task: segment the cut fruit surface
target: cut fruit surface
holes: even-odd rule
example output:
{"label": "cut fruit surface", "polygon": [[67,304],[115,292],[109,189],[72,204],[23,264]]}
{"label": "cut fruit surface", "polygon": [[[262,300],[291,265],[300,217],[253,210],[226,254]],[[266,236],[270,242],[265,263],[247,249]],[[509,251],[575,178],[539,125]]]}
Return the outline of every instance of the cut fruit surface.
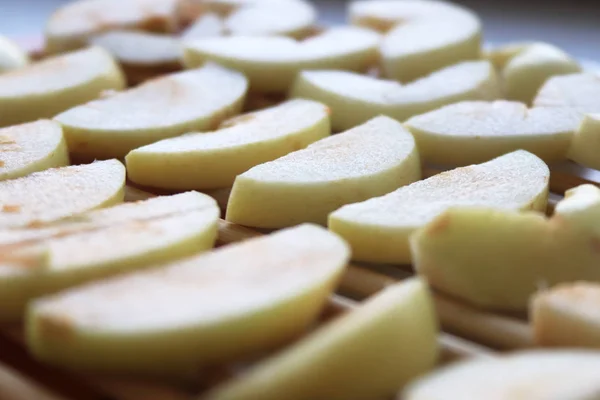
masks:
{"label": "cut fruit surface", "polygon": [[551,108],[529,108],[523,103],[503,101],[486,102],[477,101],[452,104],[409,119],[405,125],[415,137],[420,151],[425,162],[441,165],[460,166],[483,162],[509,152],[522,149],[535,154],[547,162],[561,161],[565,159],[574,133],[578,128],[579,120],[570,110]]}
{"label": "cut fruit surface", "polygon": [[189,68],[197,67],[207,61],[214,61],[242,72],[249,78],[251,91],[266,92],[284,92],[288,90],[299,72],[306,69],[339,69],[359,72],[366,71],[376,60],[380,35],[367,29],[350,27],[329,29],[322,34],[299,42],[287,37],[262,37],[242,36],[200,39],[186,43],[184,57],[185,65]]}
{"label": "cut fruit surface", "polygon": [[307,100],[292,100],[271,108],[238,116],[224,122],[219,130],[206,133],[193,133],[161,141],[134,150],[126,156],[129,177],[133,182],[147,186],[171,189],[212,189],[232,186],[236,176],[259,164],[276,159],[293,151],[301,149],[330,134],[328,110],[323,104]]}
{"label": "cut fruit surface", "polygon": [[47,120],[38,121],[0,129],[0,180],[12,179],[21,177],[31,173],[57,167],[69,165],[68,151],[60,125],[55,122]]}
{"label": "cut fruit surface", "polygon": [[349,72],[328,70],[314,71],[302,71],[298,76],[291,91],[291,97],[308,98],[323,102],[331,109],[332,126],[335,131],[347,130],[381,114],[403,121],[410,117],[436,109],[444,105],[465,100],[492,100],[499,98],[500,92],[496,73],[492,65],[486,61],[473,61],[460,63],[435,72],[428,76],[406,85],[401,84],[395,81],[381,80],[371,77]]}
{"label": "cut fruit surface", "polygon": [[435,289],[485,308],[521,311],[526,309],[530,296],[542,287],[551,287],[557,284],[585,280],[593,282],[600,282],[600,272],[597,267],[600,261],[600,255],[597,244],[600,222],[600,189],[591,185],[584,185],[567,191],[566,198],[556,206],[555,214],[549,219],[538,213],[518,213],[505,210],[469,207],[449,209],[411,237],[411,246],[415,269],[426,278]]}
{"label": "cut fruit surface", "polygon": [[6,72],[15,69],[21,68],[25,66],[29,63],[29,58],[26,52],[17,45],[17,44],[5,37],[0,35],[0,73]]}
{"label": "cut fruit surface", "polygon": [[494,207],[517,210],[545,210],[548,196],[548,184],[550,173],[547,166],[537,157],[524,151],[518,151],[495,159],[486,163],[460,168],[442,173],[399,189],[382,197],[375,198],[359,203],[347,205],[332,213],[329,218],[329,228],[346,239],[352,247],[354,259],[362,261],[399,264],[411,262],[409,239],[411,234],[449,208],[462,205]]}
{"label": "cut fruit surface", "polygon": [[39,119],[53,117],[57,114],[79,104],[95,99],[103,92],[109,90],[121,90],[125,84],[123,75],[115,61],[105,50],[98,48],[89,48],[44,60],[0,75],[0,126],[7,126]]}
{"label": "cut fruit surface", "polygon": [[125,178],[125,167],[116,159],[84,165],[72,166],[50,169],[23,177],[0,182],[0,229],[26,227],[50,222],[93,209],[117,204],[123,201]]}
{"label": "cut fruit surface", "polygon": [[211,13],[205,13],[196,19],[183,33],[181,38],[188,41],[198,39],[220,36],[224,35],[225,29],[223,21],[217,14]]}
{"label": "cut fruit surface", "polygon": [[170,137],[197,130],[213,129],[228,117],[236,114],[241,110],[247,88],[247,82],[244,76],[238,72],[210,63],[198,69],[167,75],[123,92],[73,108],[59,115],[55,118],[63,127],[70,152],[84,159],[123,157],[132,149]]}
{"label": "cut fruit surface", "polygon": [[270,162],[259,165],[238,176],[233,186],[227,209],[227,220],[244,225],[266,228],[276,228],[294,225],[303,222],[326,224],[328,214],[343,205],[381,195],[418,180],[421,174],[419,158],[413,137],[396,121],[388,117],[381,116],[344,133],[320,140],[307,147]]}
{"label": "cut fruit surface", "polygon": [[193,373],[202,366],[213,365],[277,346],[303,332],[316,317],[336,284],[349,258],[349,251],[345,243],[335,235],[319,227],[305,225],[229,246],[156,269],[136,273],[84,286],[36,301],[29,309],[27,325],[29,347],[37,358],[58,365],[102,371],[174,375]]}
{"label": "cut fruit surface", "polygon": [[210,400],[312,400],[316,399],[341,400],[354,400],[384,398],[392,395],[410,380],[432,369],[437,361],[437,323],[431,298],[425,283],[417,279],[412,279],[387,288],[360,306],[321,328],[288,349],[256,366],[238,380],[225,385],[202,399]]}

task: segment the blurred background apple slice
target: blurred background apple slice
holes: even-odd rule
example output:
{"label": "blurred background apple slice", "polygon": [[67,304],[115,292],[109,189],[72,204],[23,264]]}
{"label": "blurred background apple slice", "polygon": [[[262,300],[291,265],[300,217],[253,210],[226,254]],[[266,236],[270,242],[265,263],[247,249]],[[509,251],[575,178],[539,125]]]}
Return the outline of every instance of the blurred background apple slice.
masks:
{"label": "blurred background apple slice", "polygon": [[20,68],[26,66],[29,62],[29,57],[24,49],[20,48],[16,43],[6,37],[0,35],[0,73],[6,72],[11,70]]}

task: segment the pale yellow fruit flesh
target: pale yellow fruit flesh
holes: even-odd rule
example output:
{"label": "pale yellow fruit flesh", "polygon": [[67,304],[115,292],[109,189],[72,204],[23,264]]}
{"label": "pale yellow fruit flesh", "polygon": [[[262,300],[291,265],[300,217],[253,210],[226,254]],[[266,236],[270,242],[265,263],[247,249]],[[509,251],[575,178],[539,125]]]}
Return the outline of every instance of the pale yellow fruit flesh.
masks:
{"label": "pale yellow fruit flesh", "polygon": [[583,185],[567,192],[567,197],[557,205],[555,215],[549,220],[537,213],[520,213],[482,208],[458,208],[448,210],[411,237],[411,247],[414,265],[418,273],[422,275],[438,290],[479,306],[491,309],[522,311],[526,309],[530,296],[540,288],[551,287],[556,284],[584,280],[595,282],[600,281],[600,272],[597,267],[600,259],[597,243],[600,217],[600,189],[591,185]]}
{"label": "pale yellow fruit flesh", "polygon": [[6,72],[15,69],[21,68],[25,66],[29,63],[29,58],[26,52],[17,45],[17,44],[5,37],[0,35],[0,73]]}
{"label": "pale yellow fruit flesh", "polygon": [[406,85],[393,81],[383,80],[349,72],[324,70],[320,71],[304,71],[299,74],[291,90],[291,97],[307,98],[326,103],[331,110],[332,128],[336,131],[343,131],[363,123],[379,115],[385,115],[403,121],[415,115],[427,112],[448,104],[466,100],[492,100],[499,98],[500,90],[497,75],[492,65],[486,61],[473,61],[460,63],[435,72],[430,75]]}
{"label": "pale yellow fruit flesh", "polygon": [[78,288],[36,301],[29,309],[27,327],[29,348],[37,358],[56,365],[113,372],[175,375],[192,373],[199,368],[264,350],[283,343],[301,333],[315,319],[338,280],[349,257],[349,250],[341,239],[319,227],[304,225],[267,236],[228,246],[207,254],[194,257],[156,269],[140,272]]}
{"label": "pale yellow fruit flesh", "polygon": [[39,119],[53,117],[57,114],[79,104],[92,100],[100,96],[106,90],[121,90],[125,84],[123,75],[115,61],[107,52],[99,48],[90,48],[46,59],[19,69],[13,70],[0,75],[0,126],[7,126]]}
{"label": "pale yellow fruit flesh", "polygon": [[326,224],[328,214],[343,205],[382,195],[419,179],[421,174],[419,158],[414,139],[398,122],[388,117],[381,116],[346,132],[323,139],[303,149],[267,163],[259,165],[240,175],[235,180],[227,208],[227,220],[238,224],[266,228],[276,228],[294,225],[303,222]]}
{"label": "pale yellow fruit flesh", "polygon": [[361,72],[365,71],[376,62],[380,35],[367,29],[350,27],[330,29],[319,35],[299,42],[291,38],[274,36],[268,37],[237,36],[196,40],[185,43],[184,62],[187,68],[194,68],[208,61],[213,61],[242,72],[249,78],[251,91],[262,92],[279,93],[288,91],[299,72],[306,69],[337,69]]}
{"label": "pale yellow fruit flesh", "polygon": [[67,148],[60,125],[52,121],[46,120],[40,120],[36,122],[28,123],[0,129],[0,180],[12,179],[22,177],[34,172],[69,165],[69,158]]}
{"label": "pale yellow fruit flesh", "polygon": [[195,20],[183,33],[181,38],[184,40],[191,40],[212,37],[220,36],[224,35],[225,31],[224,25],[222,19],[217,14],[211,13],[205,13]]}
{"label": "pale yellow fruit flesh", "polygon": [[[588,114],[585,117],[576,134],[568,153],[569,158],[574,161],[589,168],[600,169],[600,114]],[[600,112],[600,107],[598,109]]]}
{"label": "pale yellow fruit flesh", "polygon": [[89,281],[178,259],[212,248],[216,239],[219,209],[214,200],[208,196],[194,192],[154,199],[143,202],[118,206],[77,216],[44,227],[0,232],[0,251],[16,251],[26,254],[36,253],[42,255],[37,261],[13,259],[0,260],[0,322],[13,321],[22,317],[26,304],[32,299]]}
{"label": "pale yellow fruit flesh", "polygon": [[563,350],[561,351],[531,351],[515,353],[511,355],[487,359],[473,359],[452,365],[416,381],[403,393],[402,398],[406,400],[444,400],[449,399],[472,400],[514,400],[518,399],[537,400],[559,399],[588,400],[596,399],[600,389],[600,352],[592,351]]}
{"label": "pale yellow fruit flesh", "polygon": [[548,196],[548,184],[550,173],[547,166],[537,157],[524,151],[516,151],[483,164],[460,168],[442,173],[399,189],[384,196],[345,206],[329,215],[329,229],[344,237],[352,247],[353,259],[370,262],[404,264],[411,262],[409,243],[410,235],[450,207],[461,206],[486,206],[517,210],[545,210]]}
{"label": "pale yellow fruit flesh", "polygon": [[237,72],[210,63],[201,68],[163,76],[126,91],[73,108],[59,115],[54,119],[62,124],[70,152],[83,159],[121,158],[135,148],[163,139],[180,135],[187,132],[198,130],[214,129],[225,119],[240,112],[242,107],[247,87],[247,82],[244,76]]}
{"label": "pale yellow fruit flesh", "polygon": [[293,151],[301,149],[330,134],[328,110],[323,104],[306,100],[292,100],[271,108],[239,116],[224,122],[218,131],[203,133],[193,133],[165,140],[136,149],[129,153],[126,158],[129,179],[136,183],[147,186],[172,189],[212,189],[230,187],[238,175],[259,164],[276,159]]}
{"label": "pale yellow fruit flesh", "polygon": [[512,151],[523,149],[535,154],[547,162],[565,161],[574,133],[578,128],[579,121],[570,110],[551,108],[527,108],[526,104],[501,100],[492,102],[462,102],[446,106],[411,118],[404,124],[416,138],[423,161],[439,165],[460,166],[484,162],[490,159]]}
{"label": "pale yellow fruit flesh", "polygon": [[122,202],[124,197],[125,173],[125,167],[116,159],[84,165],[56,168],[34,173],[27,176],[15,179],[0,181],[0,229],[28,227],[50,222],[98,208],[114,205]]}
{"label": "pale yellow fruit flesh", "polygon": [[202,399],[209,400],[312,400],[316,399],[349,400],[384,398],[393,394],[410,380],[432,369],[437,362],[437,323],[430,295],[424,283],[416,278],[389,287],[356,309],[326,325],[281,353],[255,367],[237,381],[224,385]]}

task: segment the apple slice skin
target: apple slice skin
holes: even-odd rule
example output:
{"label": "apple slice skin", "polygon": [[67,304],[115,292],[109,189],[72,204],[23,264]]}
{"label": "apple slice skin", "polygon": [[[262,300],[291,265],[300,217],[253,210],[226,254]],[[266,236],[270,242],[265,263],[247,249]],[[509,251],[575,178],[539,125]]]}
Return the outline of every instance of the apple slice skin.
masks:
{"label": "apple slice skin", "polygon": [[0,129],[0,180],[13,179],[25,176],[31,173],[53,168],[69,165],[69,158],[67,146],[60,125],[52,121],[46,120],[41,120],[36,122],[23,124],[7,128]]}
{"label": "apple slice skin", "polygon": [[224,385],[201,399],[206,400],[312,400],[317,399],[340,400],[353,400],[383,398],[390,396],[410,380],[432,369],[436,365],[438,354],[437,336],[438,328],[432,300],[425,283],[417,278],[389,287],[359,307],[316,331],[292,346],[255,367],[236,381]]}

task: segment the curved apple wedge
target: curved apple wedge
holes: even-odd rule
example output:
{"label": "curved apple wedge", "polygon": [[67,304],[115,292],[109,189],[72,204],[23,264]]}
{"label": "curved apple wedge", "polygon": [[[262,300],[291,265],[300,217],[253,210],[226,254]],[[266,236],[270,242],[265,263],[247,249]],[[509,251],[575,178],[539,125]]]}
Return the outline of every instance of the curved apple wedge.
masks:
{"label": "curved apple wedge", "polygon": [[402,398],[408,400],[443,400],[450,399],[473,400],[513,400],[517,399],[538,400],[558,399],[589,400],[597,398],[600,391],[600,352],[590,351],[563,350],[561,351],[530,351],[494,358],[465,361],[445,368],[415,382],[404,392]]}
{"label": "curved apple wedge", "polygon": [[335,287],[349,257],[349,250],[344,242],[335,235],[316,226],[305,225],[229,246],[156,269],[136,273],[84,286],[36,301],[31,306],[28,313],[27,327],[29,348],[37,358],[57,365],[117,373],[164,374],[168,375],[189,374],[204,366],[227,361],[277,346],[303,332],[316,317],[331,292]]}
{"label": "curved apple wedge", "polygon": [[518,151],[495,159],[486,163],[460,168],[442,173],[399,189],[384,196],[359,203],[347,205],[329,215],[329,228],[346,239],[352,247],[354,259],[362,261],[397,264],[410,263],[409,237],[417,229],[423,226],[450,207],[463,205],[495,207],[516,210],[545,210],[548,196],[549,168],[537,157],[524,151]]}
{"label": "curved apple wedge", "polygon": [[216,239],[217,223],[220,211],[214,200],[208,196],[193,191],[185,194],[151,199],[144,202],[129,203],[77,216],[35,228],[10,230],[10,232],[0,232],[0,252],[12,252],[24,256],[0,259],[1,276],[0,281],[0,321],[15,320],[21,317],[28,301],[32,299],[89,281],[124,272],[155,265],[188,256],[212,248]]}
{"label": "curved apple wedge", "polygon": [[110,160],[84,165],[72,166],[50,169],[23,177],[0,182],[0,229],[34,226],[55,221],[70,216],[88,211],[92,209],[113,205],[124,201],[125,167],[118,160]]}
{"label": "curved apple wedge", "polygon": [[265,228],[276,228],[294,225],[303,222],[326,223],[328,214],[343,205],[382,195],[419,179],[421,174],[419,158],[413,137],[396,120],[381,116],[344,133],[320,140],[304,149],[289,154],[274,161],[259,165],[238,176],[234,182],[227,209],[227,220],[244,225]]}
{"label": "curved apple wedge", "polygon": [[7,126],[39,119],[53,117],[57,114],[79,104],[87,102],[100,96],[106,90],[121,90],[125,85],[124,78],[121,71],[113,58],[105,50],[98,48],[90,48],[55,57],[49,58],[16,70],[10,71],[0,75],[0,126]]}
{"label": "curved apple wedge", "polygon": [[346,130],[363,123],[379,115],[385,115],[403,121],[415,115],[433,110],[447,104],[468,100],[493,100],[499,98],[500,90],[496,72],[493,66],[488,61],[474,61],[460,63],[435,72],[428,76],[406,85],[393,81],[381,80],[371,77],[349,72],[324,70],[318,71],[304,71],[299,74],[291,90],[291,97],[307,98],[322,102],[331,109],[332,127],[334,131]]}
{"label": "curved apple wedge", "polygon": [[301,71],[307,69],[337,69],[363,72],[376,62],[380,35],[367,29],[352,27],[329,29],[322,34],[299,42],[287,37],[266,37],[238,36],[202,39],[185,43],[184,60],[186,67],[193,68],[203,64],[207,61],[213,61],[240,71],[246,75],[250,82],[251,91],[264,92],[285,92],[291,87],[296,76]]}
{"label": "curved apple wedge", "polygon": [[578,128],[579,120],[570,110],[551,108],[529,108],[523,103],[503,101],[485,102],[474,101],[452,104],[430,112],[413,117],[404,123],[414,136],[422,156],[425,162],[441,165],[461,166],[483,162],[509,152],[522,149],[535,154],[547,162],[565,161],[574,133]]}
{"label": "curved apple wedge", "polygon": [[5,37],[0,35],[0,73],[6,72],[15,69],[21,68],[25,66],[29,63],[29,58],[26,52],[17,45],[17,44]]}
{"label": "curved apple wedge", "polygon": [[329,135],[330,131],[328,109],[323,104],[306,100],[292,100],[271,108],[238,116],[224,122],[219,130],[208,133],[193,133],[165,140],[136,149],[129,153],[126,158],[129,179],[136,183],[147,186],[171,189],[212,189],[230,187],[237,176],[254,166],[277,158],[305,147],[312,143]]}
{"label": "curved apple wedge", "polygon": [[122,158],[130,151],[138,147],[191,131],[215,128],[225,119],[240,112],[247,88],[247,82],[244,76],[238,72],[210,63],[199,69],[187,71],[164,76],[123,92],[73,108],[59,115],[55,118],[63,127],[70,152],[83,159]]}
{"label": "curved apple wedge", "polygon": [[12,179],[21,177],[31,173],[57,167],[69,165],[69,158],[67,148],[60,125],[55,122],[47,120],[41,120],[36,122],[28,123],[0,129],[0,180]]}
{"label": "curved apple wedge", "polygon": [[180,39],[190,41],[190,40],[213,37],[223,36],[225,33],[225,28],[222,20],[216,13],[202,13],[182,34]]}
{"label": "curved apple wedge", "polygon": [[558,204],[553,215],[549,220],[537,213],[518,213],[496,209],[465,207],[448,210],[410,237],[415,269],[429,281],[432,286],[438,290],[482,307],[496,309],[520,311],[526,309],[530,297],[540,287],[549,287],[561,283],[583,280],[596,282],[600,281],[598,238],[600,222],[600,189],[591,185],[584,185],[568,191],[565,199]]}
{"label": "curved apple wedge", "polygon": [[437,361],[438,350],[437,341],[437,323],[432,301],[426,285],[420,279],[412,279],[389,287],[360,306],[301,340],[290,348],[260,364],[236,381],[225,385],[202,398],[206,400],[303,400],[325,399],[332,400],[353,400],[385,398],[391,396],[409,381],[433,368]]}

